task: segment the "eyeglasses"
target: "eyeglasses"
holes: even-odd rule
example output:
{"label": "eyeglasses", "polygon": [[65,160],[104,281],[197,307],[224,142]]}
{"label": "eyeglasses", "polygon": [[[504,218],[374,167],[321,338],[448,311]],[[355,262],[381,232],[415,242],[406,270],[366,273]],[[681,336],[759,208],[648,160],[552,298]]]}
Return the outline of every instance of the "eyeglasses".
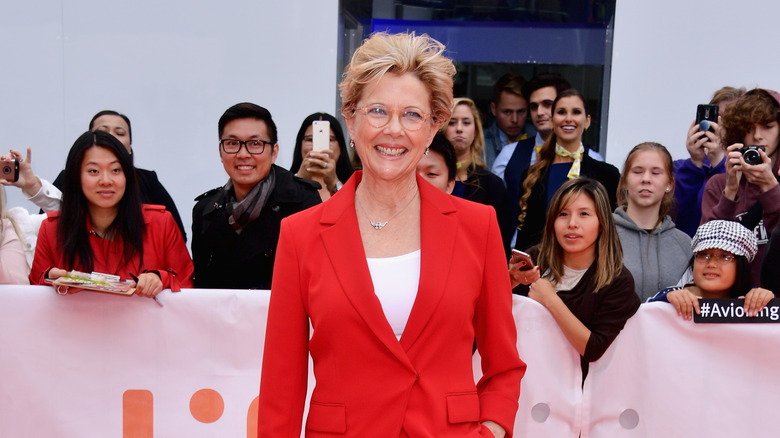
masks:
{"label": "eyeglasses", "polygon": [[257,139],[246,140],[246,141],[236,139],[229,138],[225,139],[220,139],[220,145],[223,151],[228,154],[238,154],[242,146],[246,147],[247,152],[254,155],[258,155],[263,153],[266,145],[273,145],[273,143],[269,141]]}
{"label": "eyeglasses", "polygon": [[[312,143],[313,141],[313,136],[311,135],[307,135],[303,137],[302,142],[308,143]],[[337,142],[337,138],[334,136],[330,136],[329,138],[329,142],[331,143],[335,143]]]}
{"label": "eyeglasses", "polygon": [[415,108],[406,108],[402,110],[390,109],[380,104],[376,104],[365,107],[357,107],[354,111],[361,111],[366,115],[370,125],[376,128],[384,128],[390,121],[393,113],[399,113],[400,122],[403,128],[410,131],[416,131],[422,128],[431,115],[424,113],[420,110]]}
{"label": "eyeglasses", "polygon": [[716,254],[712,254],[704,252],[697,252],[694,256],[695,260],[702,263],[708,263],[711,259],[715,261],[715,263],[719,265],[729,263],[735,260],[735,256],[731,254],[725,253]]}

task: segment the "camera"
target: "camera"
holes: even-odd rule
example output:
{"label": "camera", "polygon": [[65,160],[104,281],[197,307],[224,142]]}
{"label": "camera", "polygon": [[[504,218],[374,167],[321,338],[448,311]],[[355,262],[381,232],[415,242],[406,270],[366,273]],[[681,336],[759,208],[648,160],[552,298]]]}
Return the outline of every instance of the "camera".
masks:
{"label": "camera", "polygon": [[11,160],[9,161],[0,161],[0,178],[10,182],[15,182],[18,180],[19,172],[19,163],[15,160]]}
{"label": "camera", "polygon": [[759,149],[765,151],[765,146],[751,145],[749,146],[744,146],[737,150],[741,153],[746,164],[753,165],[761,164],[763,161],[760,154]]}

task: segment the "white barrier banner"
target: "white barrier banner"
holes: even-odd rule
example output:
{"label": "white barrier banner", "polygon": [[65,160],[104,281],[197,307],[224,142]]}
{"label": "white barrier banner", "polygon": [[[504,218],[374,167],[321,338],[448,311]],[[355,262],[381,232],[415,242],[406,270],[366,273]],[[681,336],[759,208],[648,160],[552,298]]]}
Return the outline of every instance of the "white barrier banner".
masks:
{"label": "white barrier banner", "polygon": [[602,358],[591,365],[584,389],[590,415],[584,421],[582,438],[659,437],[780,437],[776,415],[780,406],[780,329],[777,324],[697,324],[680,318],[669,303],[648,303],[641,306],[637,315],[629,320],[625,328]]}
{"label": "white barrier banner", "polygon": [[187,290],[174,294],[167,290],[160,294],[161,307],[148,298],[84,292],[58,297],[50,286],[0,287],[0,375],[4,376],[0,389],[0,436],[13,438],[32,437],[111,437],[134,438],[171,437],[256,437],[256,406],[250,409],[258,393],[268,299],[268,291],[232,291]]}
{"label": "white barrier banner", "polygon": [[[145,298],[92,293],[57,296],[49,286],[0,286],[0,437],[98,437],[103,438],[256,437],[256,407],[269,291],[195,290],[160,294],[164,308]],[[533,300],[514,296],[514,312],[518,325],[518,350],[529,367],[523,382],[515,429],[516,437],[656,437],[660,436],[775,437],[773,413],[780,404],[780,374],[772,372],[780,362],[780,328],[775,324],[719,324],[697,325],[681,320],[668,303],[644,304],[600,361],[593,363],[583,393],[579,359],[548,312]],[[479,357],[475,357],[475,375],[479,375]]]}

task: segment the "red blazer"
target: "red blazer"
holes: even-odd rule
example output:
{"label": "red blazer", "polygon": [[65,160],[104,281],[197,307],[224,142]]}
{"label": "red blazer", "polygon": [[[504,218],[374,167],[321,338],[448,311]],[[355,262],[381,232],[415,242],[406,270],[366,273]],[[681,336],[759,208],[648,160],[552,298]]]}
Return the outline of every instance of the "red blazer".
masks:
{"label": "red blazer", "polygon": [[[518,356],[509,277],[495,211],[490,207],[459,199],[441,192],[417,176],[421,199],[421,270],[418,293],[402,337],[399,342],[386,319],[373,287],[358,227],[354,201],[355,190],[363,174],[357,171],[345,186],[329,201],[283,220],[273,278],[260,389],[258,437],[299,437],[306,394],[309,352],[313,358],[316,381],[306,423],[306,437],[493,437],[479,422],[491,419],[505,428],[511,437],[525,365]],[[472,365],[472,348],[475,337],[482,359],[483,378],[475,386]]]}
{"label": "red blazer", "polygon": [[[146,204],[142,206],[146,229],[143,238],[143,266],[139,266],[140,258],[137,254],[129,264],[120,265],[122,255],[119,248],[113,242],[105,240],[93,235],[89,237],[93,252],[93,271],[117,275],[123,280],[131,279],[130,274],[138,275],[145,270],[156,270],[160,272],[163,287],[177,291],[181,288],[192,288],[193,264],[180,230],[170,213],[163,206]],[[33,263],[29,277],[31,284],[44,284],[45,274],[53,267],[66,269],[64,255],[57,246],[57,229],[59,222],[59,212],[51,212],[40,226]],[[74,270],[84,270],[77,266]]]}

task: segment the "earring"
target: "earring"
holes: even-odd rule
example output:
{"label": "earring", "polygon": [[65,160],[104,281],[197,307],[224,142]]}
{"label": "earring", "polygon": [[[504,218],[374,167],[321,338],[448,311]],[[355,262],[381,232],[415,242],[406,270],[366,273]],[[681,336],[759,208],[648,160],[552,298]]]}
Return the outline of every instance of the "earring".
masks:
{"label": "earring", "polygon": [[430,148],[431,147],[427,147],[424,152],[424,156],[425,155],[427,156],[429,152]]}
{"label": "earring", "polygon": [[670,189],[668,186],[665,191],[668,193],[669,191],[670,193]]}
{"label": "earring", "polygon": [[353,140],[350,140],[350,146],[351,148],[355,148],[355,144]]}

